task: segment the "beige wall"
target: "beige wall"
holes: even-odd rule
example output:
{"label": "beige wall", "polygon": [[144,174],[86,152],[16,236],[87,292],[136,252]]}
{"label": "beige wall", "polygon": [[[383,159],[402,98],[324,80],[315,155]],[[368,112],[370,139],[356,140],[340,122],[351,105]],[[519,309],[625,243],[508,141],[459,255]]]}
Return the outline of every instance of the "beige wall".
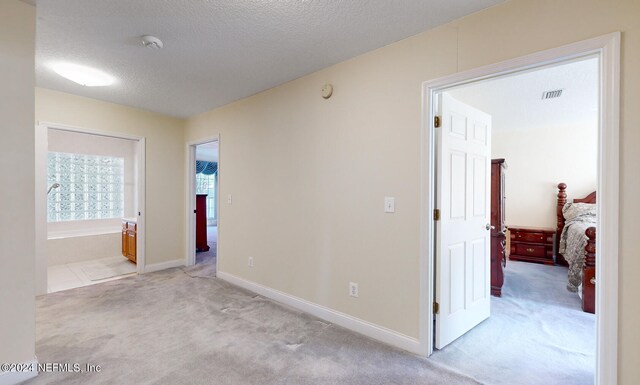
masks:
{"label": "beige wall", "polygon": [[36,121],[59,124],[107,132],[146,137],[146,264],[148,265],[185,258],[185,236],[184,232],[185,220],[185,177],[183,129],[184,121],[150,112],[40,88],[36,88]]}
{"label": "beige wall", "polygon": [[584,197],[596,189],[597,183],[597,121],[590,125],[573,125],[561,127],[544,127],[506,132],[494,132],[492,139],[492,158],[505,158],[507,164],[505,193],[506,199],[505,222],[507,226],[517,227],[521,226],[556,227],[557,187],[559,182],[567,183],[569,199]]}
{"label": "beige wall", "polygon": [[[233,193],[233,204],[220,206],[220,270],[248,279],[415,337],[418,333],[419,182],[421,102],[422,81],[617,31],[623,31],[622,54],[620,273],[620,333],[619,348],[620,384],[633,383],[640,375],[640,329],[634,326],[640,315],[640,303],[635,299],[640,287],[635,275],[640,268],[634,237],[640,230],[634,214],[639,211],[640,178],[636,178],[640,132],[637,128],[640,112],[635,106],[640,100],[640,1],[514,0],[358,57],[189,120],[186,141],[220,134],[220,187],[223,198]],[[396,196],[396,214],[383,214],[383,196]],[[334,96],[328,100],[320,98],[320,89],[325,80],[334,83]],[[360,283],[360,298],[347,297],[348,281]],[[255,268],[247,268],[247,256],[255,257]]]}
{"label": "beige wall", "polygon": [[0,318],[0,362],[23,363],[35,359],[35,251],[34,240],[35,236],[34,149],[34,106],[35,8],[16,0],[2,0],[0,4],[0,130],[2,136],[0,143],[0,163],[5,169],[5,182],[0,191],[0,204],[2,208],[0,215],[0,307],[2,314]]}

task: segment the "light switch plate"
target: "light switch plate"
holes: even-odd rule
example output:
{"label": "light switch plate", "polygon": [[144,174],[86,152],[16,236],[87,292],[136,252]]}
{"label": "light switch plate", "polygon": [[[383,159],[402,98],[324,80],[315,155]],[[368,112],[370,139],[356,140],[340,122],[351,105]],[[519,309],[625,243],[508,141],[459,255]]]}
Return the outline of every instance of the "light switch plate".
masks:
{"label": "light switch plate", "polygon": [[395,211],[395,198],[393,197],[385,197],[384,200],[384,212],[387,213],[394,213]]}
{"label": "light switch plate", "polygon": [[349,295],[353,297],[358,297],[359,295],[359,293],[358,284],[353,282],[349,282]]}
{"label": "light switch plate", "polygon": [[227,202],[228,204],[232,204],[232,195],[230,194],[228,194]]}

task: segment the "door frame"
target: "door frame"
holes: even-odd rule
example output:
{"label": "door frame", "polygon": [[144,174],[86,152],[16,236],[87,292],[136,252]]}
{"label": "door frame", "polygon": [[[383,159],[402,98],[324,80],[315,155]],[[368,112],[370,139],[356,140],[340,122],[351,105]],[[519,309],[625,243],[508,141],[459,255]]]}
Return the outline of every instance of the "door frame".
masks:
{"label": "door frame", "polygon": [[436,173],[435,152],[436,148],[434,118],[436,114],[435,105],[437,94],[453,87],[591,56],[599,57],[600,83],[598,161],[598,238],[596,255],[607,255],[606,265],[600,257],[596,261],[599,286],[596,286],[596,361],[595,384],[617,384],[618,308],[618,284],[619,160],[620,50],[621,32],[609,34],[454,74],[424,82],[422,86],[421,169],[420,250],[419,276],[420,288],[419,331],[420,353],[429,356],[433,351],[433,323],[435,239],[435,224],[433,220],[435,205]]}
{"label": "door frame", "polygon": [[[137,142],[137,152],[136,157],[138,168],[136,177],[137,181],[137,206],[138,210],[136,236],[136,274],[144,274],[146,266],[146,137],[114,132],[98,130],[42,121],[44,122],[37,122],[35,135],[36,147],[36,178],[35,185],[36,191],[46,191],[46,162],[48,150],[48,130],[53,129],[63,131],[94,135],[113,138],[129,140]],[[40,200],[36,194],[36,245],[42,243],[46,246],[47,238],[47,196],[43,195]],[[36,286],[46,291],[47,283],[46,271],[48,255],[47,248],[43,246],[36,256],[36,270],[45,272],[36,276]]]}
{"label": "door frame", "polygon": [[[196,193],[196,172],[195,168],[196,158],[196,146],[213,142],[218,142],[218,162],[216,194],[216,222],[218,229],[218,239],[216,243],[216,255],[219,256],[220,232],[220,192],[221,157],[220,135],[218,135],[187,142],[186,147],[186,181],[187,185],[186,194],[186,205],[187,209],[186,216],[186,257],[185,266],[193,266],[196,262],[196,233],[195,224],[196,218],[194,210],[196,209],[196,201],[195,197]],[[218,264],[219,258],[216,257],[216,273],[218,270]]]}

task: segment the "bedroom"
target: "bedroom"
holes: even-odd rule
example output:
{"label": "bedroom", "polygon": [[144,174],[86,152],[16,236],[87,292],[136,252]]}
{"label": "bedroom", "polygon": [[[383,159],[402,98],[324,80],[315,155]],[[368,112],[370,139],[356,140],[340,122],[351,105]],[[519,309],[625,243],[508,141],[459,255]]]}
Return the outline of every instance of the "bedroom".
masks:
{"label": "bedroom", "polygon": [[[451,106],[453,120],[463,107],[475,109],[490,115],[492,172],[491,179],[492,256],[491,271],[491,317],[433,355],[444,363],[453,363],[462,353],[482,358],[467,361],[467,366],[481,372],[483,367],[493,367],[498,360],[505,370],[481,379],[497,383],[508,373],[523,378],[524,383],[549,383],[563,376],[570,383],[588,383],[595,369],[595,323],[593,291],[583,301],[580,296],[587,237],[584,230],[595,223],[595,198],[592,202],[575,204],[572,200],[590,196],[597,186],[598,122],[598,59],[589,57],[467,85],[446,91],[444,102]],[[565,239],[561,236],[563,227],[578,229],[568,243],[576,250],[565,252]],[[488,357],[481,354],[491,345],[493,354]],[[549,369],[548,360],[562,363]],[[520,335],[517,339],[502,338],[510,334]],[[562,254],[569,260],[571,268],[567,267]],[[536,380],[531,382],[534,373],[538,373]],[[546,382],[539,373],[545,373]]]}

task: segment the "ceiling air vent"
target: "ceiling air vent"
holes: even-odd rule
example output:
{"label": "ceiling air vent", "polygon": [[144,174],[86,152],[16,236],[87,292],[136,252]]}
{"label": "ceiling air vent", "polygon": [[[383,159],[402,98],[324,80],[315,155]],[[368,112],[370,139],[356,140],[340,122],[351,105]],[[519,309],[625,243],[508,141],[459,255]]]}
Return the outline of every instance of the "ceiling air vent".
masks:
{"label": "ceiling air vent", "polygon": [[557,89],[559,90],[555,90],[547,91],[543,92],[542,98],[543,100],[557,98],[561,96],[563,92],[563,89]]}

